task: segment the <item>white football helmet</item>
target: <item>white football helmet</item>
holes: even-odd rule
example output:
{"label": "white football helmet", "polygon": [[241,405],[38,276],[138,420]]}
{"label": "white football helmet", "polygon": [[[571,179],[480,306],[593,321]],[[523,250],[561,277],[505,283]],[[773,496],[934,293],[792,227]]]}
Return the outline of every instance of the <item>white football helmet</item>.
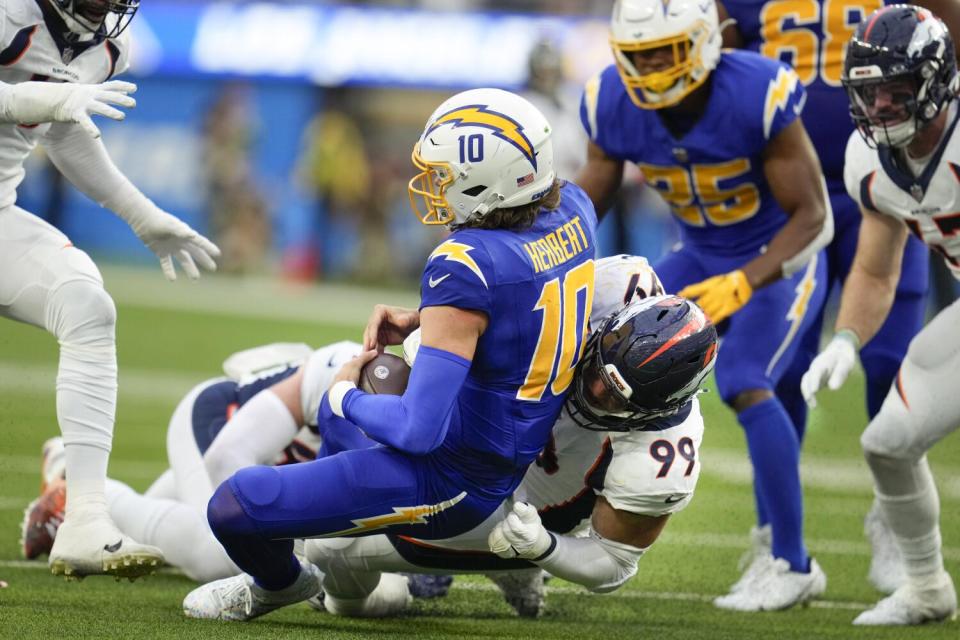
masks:
{"label": "white football helmet", "polygon": [[461,224],[472,218],[482,217],[494,210],[527,204],[542,198],[554,183],[552,128],[537,108],[520,96],[500,89],[476,89],[460,93],[445,101],[430,117],[423,133],[413,149],[412,161],[420,171],[408,184],[412,209],[424,224]]}
{"label": "white football helmet", "polygon": [[[610,40],[619,73],[629,96],[639,108],[658,109],[676,104],[704,82],[720,60],[721,37],[715,0],[617,0],[612,15]],[[630,54],[664,48],[672,47],[673,63],[669,68],[641,75]]]}
{"label": "white football helmet", "polygon": [[595,328],[601,326],[604,319],[629,304],[652,296],[661,296],[665,294],[663,285],[645,257],[621,254],[600,259],[596,262],[595,275],[595,292],[591,314],[591,325]]}

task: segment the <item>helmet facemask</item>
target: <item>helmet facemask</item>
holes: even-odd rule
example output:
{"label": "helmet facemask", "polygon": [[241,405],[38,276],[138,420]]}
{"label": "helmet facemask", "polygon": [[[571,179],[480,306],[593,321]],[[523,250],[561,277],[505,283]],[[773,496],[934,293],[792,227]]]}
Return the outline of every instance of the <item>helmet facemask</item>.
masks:
{"label": "helmet facemask", "polygon": [[[639,43],[627,43],[611,42],[621,79],[634,103],[641,108],[650,109],[657,109],[675,105],[705,81],[708,73],[698,62],[699,58],[698,46],[692,38],[696,36],[685,32],[670,37]],[[672,64],[665,69],[643,73],[637,68],[634,55],[669,48],[672,55]]]}
{"label": "helmet facemask", "polygon": [[431,162],[423,159],[420,153],[420,147],[419,143],[414,146],[412,154],[412,162],[421,172],[414,176],[408,183],[408,190],[412,209],[423,224],[428,225],[445,225],[454,222],[455,218],[450,205],[445,196],[445,191],[454,180],[456,175],[450,163],[446,162]]}
{"label": "helmet facemask", "polygon": [[[53,0],[52,4],[63,17],[71,31],[79,35],[97,34],[103,31],[103,36],[107,38],[114,38],[118,36],[128,27],[140,4],[140,0]],[[109,21],[111,13],[117,17],[111,26]]]}
{"label": "helmet facemask", "polygon": [[[910,73],[871,80],[848,80],[845,84],[851,106],[851,115],[861,134],[872,148],[878,145],[901,148],[908,146],[922,128],[940,113],[940,108],[930,98],[931,79],[935,73],[929,70],[927,78],[921,77],[922,72]],[[878,100],[883,104],[878,107]]]}
{"label": "helmet facemask", "polygon": [[[573,388],[568,396],[566,405],[569,415],[578,426],[591,430],[623,432],[642,429],[657,420],[677,413],[687,398],[673,405],[657,410],[652,410],[631,401],[633,390],[613,363],[604,363],[599,345],[601,336],[606,333],[603,328],[591,336],[586,346],[574,380]],[[603,322],[604,329],[616,320],[616,313]]]}

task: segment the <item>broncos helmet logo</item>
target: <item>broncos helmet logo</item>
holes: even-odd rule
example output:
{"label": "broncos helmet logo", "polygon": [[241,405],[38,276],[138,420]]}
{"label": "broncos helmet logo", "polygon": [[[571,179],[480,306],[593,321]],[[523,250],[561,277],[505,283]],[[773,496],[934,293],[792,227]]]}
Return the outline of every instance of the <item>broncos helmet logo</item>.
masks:
{"label": "broncos helmet logo", "polygon": [[464,126],[478,126],[492,130],[494,136],[507,142],[519,150],[524,157],[529,161],[535,172],[537,168],[536,155],[532,144],[524,132],[522,125],[512,118],[504,114],[490,109],[484,104],[461,106],[440,116],[430,125],[425,133],[424,137],[442,125],[452,124],[454,128]]}

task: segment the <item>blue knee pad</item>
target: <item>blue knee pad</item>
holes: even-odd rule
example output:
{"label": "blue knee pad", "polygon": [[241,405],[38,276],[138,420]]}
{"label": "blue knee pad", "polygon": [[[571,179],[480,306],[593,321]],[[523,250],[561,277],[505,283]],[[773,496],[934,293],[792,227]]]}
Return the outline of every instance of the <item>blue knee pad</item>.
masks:
{"label": "blue knee pad", "polygon": [[222,541],[225,537],[255,535],[260,535],[255,519],[250,517],[244,508],[243,502],[258,506],[269,504],[279,496],[281,485],[280,480],[274,468],[262,466],[243,468],[217,488],[208,505],[207,513],[208,521],[214,534]]}

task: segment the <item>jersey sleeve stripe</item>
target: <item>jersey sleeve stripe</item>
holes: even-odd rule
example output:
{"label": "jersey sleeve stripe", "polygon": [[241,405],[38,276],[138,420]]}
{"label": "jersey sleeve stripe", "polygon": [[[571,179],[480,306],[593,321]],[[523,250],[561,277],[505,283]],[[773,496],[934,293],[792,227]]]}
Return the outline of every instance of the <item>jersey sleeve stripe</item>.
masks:
{"label": "jersey sleeve stripe", "polygon": [[863,207],[872,211],[876,211],[877,210],[871,194],[871,188],[877,171],[873,171],[863,178],[860,183],[860,202]]}
{"label": "jersey sleeve stripe", "polygon": [[957,165],[951,162],[947,162],[948,167],[950,168],[956,180],[960,183],[960,166]]}
{"label": "jersey sleeve stripe", "polygon": [[0,65],[5,66],[9,66],[14,64],[19,61],[29,48],[32,42],[32,38],[38,26],[37,24],[29,27],[25,27],[16,34],[7,48],[0,52]]}
{"label": "jersey sleeve stripe", "polygon": [[585,86],[585,101],[590,132],[588,132],[592,140],[596,140],[598,134],[597,117],[597,111],[601,79],[599,72],[588,80]]}
{"label": "jersey sleeve stripe", "polygon": [[116,65],[120,55],[120,49],[112,42],[108,40],[105,43],[110,61],[110,65],[109,72],[106,78],[108,80],[113,77],[116,70]]}

